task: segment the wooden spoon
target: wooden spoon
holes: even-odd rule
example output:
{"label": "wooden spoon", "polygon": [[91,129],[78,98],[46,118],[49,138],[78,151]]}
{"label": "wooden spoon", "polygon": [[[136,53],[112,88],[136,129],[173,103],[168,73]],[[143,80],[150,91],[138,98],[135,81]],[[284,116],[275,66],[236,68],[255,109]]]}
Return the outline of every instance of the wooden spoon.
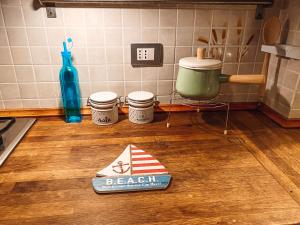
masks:
{"label": "wooden spoon", "polygon": [[274,45],[278,39],[280,35],[281,29],[281,24],[279,18],[275,16],[273,16],[266,20],[263,26],[263,43],[267,45]]}
{"label": "wooden spoon", "polygon": [[[278,17],[274,16],[272,16],[264,22],[263,29],[263,33],[262,37],[263,39],[263,43],[267,45],[274,45],[278,39],[280,35],[282,27],[280,21]],[[266,87],[268,72],[269,63],[271,54],[269,53],[265,53],[262,70],[261,74],[262,73],[265,77],[265,81],[260,90],[260,96],[262,97],[264,96]]]}
{"label": "wooden spoon", "polygon": [[[262,69],[261,74],[252,74],[246,75],[246,74],[241,76],[239,75],[231,75],[229,78],[229,82],[234,83],[256,84],[261,84],[261,88],[259,92],[260,96],[263,97],[265,93],[267,79],[269,62],[270,60],[270,53],[265,53],[265,55]],[[262,34],[263,42],[264,44],[271,45],[275,44],[278,39],[280,35],[281,30],[281,26],[280,21],[278,17],[273,16],[265,21],[264,23],[263,30],[263,36]]]}

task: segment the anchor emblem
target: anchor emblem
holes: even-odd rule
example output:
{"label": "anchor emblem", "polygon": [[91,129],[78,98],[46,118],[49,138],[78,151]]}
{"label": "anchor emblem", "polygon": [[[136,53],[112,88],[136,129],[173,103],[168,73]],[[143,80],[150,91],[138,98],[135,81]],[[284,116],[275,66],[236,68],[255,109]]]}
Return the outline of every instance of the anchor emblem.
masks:
{"label": "anchor emblem", "polygon": [[[129,163],[125,163],[124,165],[123,161],[118,161],[117,165],[118,164],[119,165],[112,166],[114,172],[121,174],[123,174],[127,172],[130,168]],[[127,166],[128,164],[128,167],[124,170],[123,166]],[[119,168],[119,171],[115,170],[115,168]]]}

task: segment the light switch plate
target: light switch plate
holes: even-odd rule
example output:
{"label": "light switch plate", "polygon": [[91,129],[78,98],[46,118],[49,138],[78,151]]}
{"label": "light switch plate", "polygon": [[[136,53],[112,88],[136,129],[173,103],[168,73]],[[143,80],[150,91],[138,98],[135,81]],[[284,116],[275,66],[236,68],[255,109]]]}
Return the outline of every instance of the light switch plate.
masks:
{"label": "light switch plate", "polygon": [[133,43],[135,44],[131,44],[131,63],[133,67],[149,67],[162,66],[163,64],[163,48],[162,44],[158,43]]}
{"label": "light switch plate", "polygon": [[152,61],[154,60],[154,56],[155,50],[154,48],[137,48],[137,60],[140,61]]}

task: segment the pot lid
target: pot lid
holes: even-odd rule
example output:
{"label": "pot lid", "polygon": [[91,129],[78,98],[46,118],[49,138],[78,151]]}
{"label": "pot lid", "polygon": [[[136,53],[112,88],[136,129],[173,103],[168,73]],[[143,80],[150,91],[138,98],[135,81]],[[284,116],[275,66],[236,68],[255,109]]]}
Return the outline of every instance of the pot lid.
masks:
{"label": "pot lid", "polygon": [[179,66],[189,69],[208,70],[216,69],[220,69],[222,67],[222,63],[220,60],[212,59],[197,59],[197,57],[187,57],[179,60]]}
{"label": "pot lid", "polygon": [[113,101],[117,99],[117,94],[113,92],[103,91],[104,92],[99,92],[93,93],[90,97],[91,101],[96,102],[104,103],[105,102],[109,102]]}
{"label": "pot lid", "polygon": [[136,101],[145,101],[152,100],[154,98],[154,94],[150,92],[144,91],[134,91],[136,92],[132,92],[128,94],[128,98],[131,100]]}

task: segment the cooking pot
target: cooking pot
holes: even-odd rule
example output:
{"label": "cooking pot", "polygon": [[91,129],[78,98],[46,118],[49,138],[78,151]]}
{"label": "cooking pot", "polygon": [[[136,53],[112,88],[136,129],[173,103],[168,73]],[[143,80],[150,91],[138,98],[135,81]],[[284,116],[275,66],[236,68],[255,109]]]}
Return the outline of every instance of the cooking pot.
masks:
{"label": "cooking pot", "polygon": [[176,83],[176,90],[181,96],[194,99],[207,100],[215,98],[218,94],[220,89],[220,84],[226,82],[238,83],[249,84],[261,84],[265,82],[265,76],[261,74],[255,75],[227,75],[221,73],[222,63],[220,60],[212,59],[205,59],[197,57],[188,57],[180,59],[179,64],[179,68],[178,75]]}

